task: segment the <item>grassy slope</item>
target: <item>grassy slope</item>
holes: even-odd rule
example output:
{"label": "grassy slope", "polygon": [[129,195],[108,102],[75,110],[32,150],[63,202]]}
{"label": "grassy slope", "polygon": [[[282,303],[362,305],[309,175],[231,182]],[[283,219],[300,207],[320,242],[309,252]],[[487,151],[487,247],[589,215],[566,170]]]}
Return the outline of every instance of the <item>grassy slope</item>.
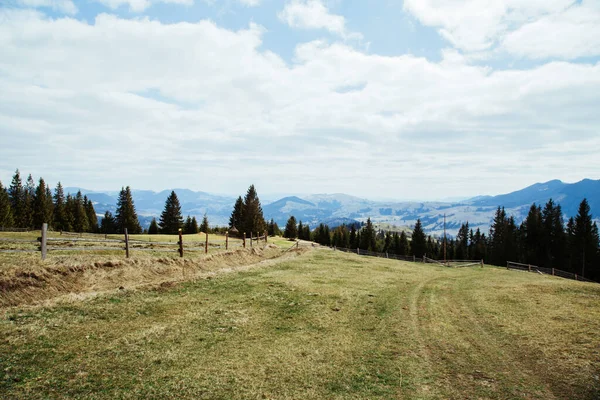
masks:
{"label": "grassy slope", "polygon": [[217,399],[246,398],[400,398],[593,399],[600,395],[600,286],[493,268],[455,270],[317,250],[277,264],[152,291],[122,291],[88,300],[43,307],[4,309],[0,322],[0,393],[9,398],[85,397],[90,398],[206,398]]}

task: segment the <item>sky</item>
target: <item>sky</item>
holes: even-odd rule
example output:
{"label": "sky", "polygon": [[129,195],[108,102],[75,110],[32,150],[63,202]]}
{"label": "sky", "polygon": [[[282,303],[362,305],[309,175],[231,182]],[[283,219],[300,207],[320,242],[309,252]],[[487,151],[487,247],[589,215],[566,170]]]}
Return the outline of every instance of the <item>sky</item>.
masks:
{"label": "sky", "polygon": [[238,196],[254,183],[260,193],[345,193],[367,198],[428,200],[512,192],[537,182],[560,179],[568,183],[600,176],[600,0],[329,0],[0,0],[0,180],[7,187],[15,170],[55,183],[95,190],[117,190],[123,186],[154,190],[184,188]]}

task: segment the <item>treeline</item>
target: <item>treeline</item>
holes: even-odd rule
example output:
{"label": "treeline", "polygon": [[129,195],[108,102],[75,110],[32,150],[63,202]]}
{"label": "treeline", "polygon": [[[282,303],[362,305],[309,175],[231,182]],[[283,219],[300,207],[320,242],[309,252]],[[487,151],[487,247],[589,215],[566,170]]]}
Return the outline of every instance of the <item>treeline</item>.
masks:
{"label": "treeline", "polygon": [[293,215],[287,222],[284,237],[311,240],[323,245],[365,250],[420,258],[425,255],[433,259],[466,260],[484,260],[487,264],[503,266],[509,261],[519,262],[549,268],[555,268],[578,274],[587,278],[600,281],[600,241],[597,224],[593,220],[588,202],[585,198],[580,204],[577,216],[571,217],[565,225],[560,205],[549,199],[543,208],[533,203],[525,220],[518,226],[513,216],[507,216],[504,207],[498,208],[488,234],[470,228],[468,222],[461,225],[456,238],[447,239],[444,247],[444,239],[425,235],[420,219],[417,221],[410,237],[405,233],[389,232],[375,229],[370,219],[360,229],[343,225],[331,230],[327,225],[321,224],[312,232],[307,225],[297,224]]}

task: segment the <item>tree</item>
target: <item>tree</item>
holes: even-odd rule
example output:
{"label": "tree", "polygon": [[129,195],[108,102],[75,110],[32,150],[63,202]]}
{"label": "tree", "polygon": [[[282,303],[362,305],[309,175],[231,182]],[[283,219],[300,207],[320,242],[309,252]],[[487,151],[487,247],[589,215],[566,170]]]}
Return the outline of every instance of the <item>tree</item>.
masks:
{"label": "tree", "polygon": [[303,235],[302,235],[304,239],[303,240],[311,241],[311,230],[309,224],[305,224],[303,228]]}
{"label": "tree", "polygon": [[359,244],[358,240],[357,239],[357,232],[355,224],[352,224],[349,236],[349,242],[350,248],[354,249],[358,248]]}
{"label": "tree", "polygon": [[521,225],[520,230],[520,239],[521,244],[520,248],[522,256],[521,260],[525,263],[540,266],[544,255],[543,241],[544,237],[544,229],[542,219],[542,209],[534,203],[531,207],[526,218]]}
{"label": "tree", "polygon": [[201,233],[202,232],[205,233],[209,233],[210,228],[209,226],[209,222],[206,214],[204,214],[202,222],[199,229]]}
{"label": "tree", "polygon": [[8,193],[15,226],[19,228],[25,227],[23,219],[24,203],[24,190],[21,179],[19,170],[17,169],[14,174],[12,180],[10,187],[9,185]]}
{"label": "tree", "polygon": [[[280,230],[277,224],[274,220],[272,218],[268,225],[268,235],[271,236],[277,236],[281,234]],[[300,230],[298,231],[299,235],[301,234]]]}
{"label": "tree", "polygon": [[88,227],[89,232],[97,232],[98,230],[98,221],[95,209],[94,208],[93,203],[86,197],[88,196],[84,196],[84,207],[88,223],[89,229]]}
{"label": "tree", "polygon": [[580,204],[577,215],[574,220],[572,244],[572,252],[571,256],[573,260],[573,267],[581,276],[585,277],[596,274],[594,267],[599,247],[598,238],[598,229],[595,223],[592,222],[592,216],[590,212],[590,207],[588,201],[584,198]]}
{"label": "tree", "polygon": [[165,201],[164,209],[160,217],[159,224],[161,232],[167,234],[177,234],[183,226],[183,218],[181,212],[181,208],[180,203],[176,194],[173,190]]}
{"label": "tree", "polygon": [[74,223],[73,227],[76,232],[88,232],[90,229],[89,221],[87,217],[87,213],[85,208],[84,199],[81,191],[78,191],[76,197],[72,200],[70,208],[73,216],[74,216]]}
{"label": "tree", "polygon": [[252,184],[247,192],[243,202],[244,205],[242,213],[242,223],[240,231],[252,234],[254,232],[259,234],[265,231],[266,226],[260,201],[255,188]]}
{"label": "tree", "polygon": [[283,236],[288,239],[296,239],[298,236],[298,228],[296,220],[294,216],[290,216],[286,224],[286,225]]}
{"label": "tree", "polygon": [[376,251],[376,240],[375,229],[369,217],[366,223],[362,230],[359,244],[359,248],[363,250]]}
{"label": "tree", "polygon": [[567,246],[567,238],[565,232],[561,205],[555,204],[551,198],[546,204],[542,212],[543,237],[542,252],[542,265],[548,268],[555,268],[564,269]]}
{"label": "tree", "polygon": [[420,258],[425,254],[427,248],[426,237],[424,232],[422,226],[420,219],[418,219],[413,230],[411,245],[411,252],[415,257]]}
{"label": "tree", "polygon": [[242,228],[243,220],[244,202],[241,196],[239,196],[235,203],[234,208],[230,217],[229,226],[230,228],[234,228],[241,230]]}
{"label": "tree", "polygon": [[41,228],[43,223],[47,223],[52,226],[52,218],[53,206],[51,197],[48,199],[48,189],[43,178],[39,178],[39,183],[35,191],[33,202],[33,227],[37,229]]}
{"label": "tree", "polygon": [[9,228],[13,227],[14,223],[10,201],[10,198],[6,189],[5,189],[0,180],[0,227]]}
{"label": "tree", "polygon": [[[469,259],[469,225],[467,221],[466,224],[462,224],[458,232],[456,240],[456,259],[465,260]],[[428,254],[434,255],[428,251]]]}
{"label": "tree", "polygon": [[159,233],[159,227],[156,218],[153,217],[149,226],[148,230],[148,234],[155,235]]}
{"label": "tree", "polygon": [[122,188],[119,194],[115,218],[116,222],[116,226],[118,233],[123,233],[126,228],[130,234],[138,234],[143,231],[138,219],[133,200],[130,187],[128,185],[126,188]]}
{"label": "tree", "polygon": [[[101,221],[100,231],[105,234],[113,234],[117,232],[115,219],[113,215],[110,211],[106,211]],[[155,219],[152,220],[156,223]]]}
{"label": "tree", "polygon": [[67,232],[70,228],[66,224],[65,205],[65,201],[66,201],[63,188],[61,182],[58,182],[54,192],[53,201],[54,199],[54,208],[53,219],[54,223],[53,226],[55,230],[60,231],[66,230]]}
{"label": "tree", "polygon": [[[304,226],[301,220],[300,220],[298,224],[297,233],[298,231],[298,239],[305,240],[304,235]],[[308,240],[310,240],[309,238]]]}

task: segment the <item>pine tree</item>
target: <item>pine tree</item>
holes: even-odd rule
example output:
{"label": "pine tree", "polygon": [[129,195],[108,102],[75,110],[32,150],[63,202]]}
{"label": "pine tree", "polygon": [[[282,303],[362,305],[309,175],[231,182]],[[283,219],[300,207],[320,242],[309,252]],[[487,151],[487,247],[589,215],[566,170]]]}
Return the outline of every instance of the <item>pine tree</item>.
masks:
{"label": "pine tree", "polygon": [[392,243],[393,239],[392,235],[389,231],[385,233],[385,237],[384,242],[383,251],[387,253],[392,251]]}
{"label": "pine tree", "polygon": [[597,226],[595,229],[590,210],[589,202],[584,198],[580,204],[577,214],[574,221],[573,234],[573,252],[572,256],[574,269],[585,278],[589,275],[590,269],[594,268],[599,245],[597,235],[598,237]]}
{"label": "pine tree", "polygon": [[244,202],[241,196],[239,196],[235,203],[234,208],[230,217],[229,226],[231,228],[236,228],[241,232],[243,221]]}
{"label": "pine tree", "polygon": [[96,213],[92,201],[87,198],[87,196],[84,196],[84,207],[88,223],[88,231],[93,233],[98,232],[98,221]]}
{"label": "pine tree", "polygon": [[115,218],[116,222],[116,226],[118,233],[123,233],[126,228],[129,234],[138,234],[143,231],[138,219],[133,200],[130,187],[128,186],[121,189],[118,200]]}
{"label": "pine tree", "polygon": [[0,227],[7,228],[13,228],[14,223],[10,201],[9,195],[7,190],[3,186],[0,180]]}
{"label": "pine tree", "polygon": [[397,254],[405,256],[409,255],[409,245],[408,238],[405,232],[403,230],[400,235],[400,246],[398,250]]}
{"label": "pine tree", "polygon": [[305,224],[303,228],[304,232],[303,234],[304,240],[310,241],[311,239],[311,230],[309,224]]}
{"label": "pine tree", "polygon": [[24,190],[21,179],[19,170],[17,169],[14,174],[12,180],[11,184],[8,191],[14,222],[15,227],[20,228],[24,228],[23,214],[25,205],[24,204]]}
{"label": "pine tree", "polygon": [[358,248],[359,244],[358,240],[357,239],[357,232],[355,224],[352,224],[349,236],[349,242],[350,248],[354,249]]}
{"label": "pine tree", "polygon": [[47,198],[48,194],[48,189],[43,178],[39,178],[39,183],[35,191],[33,202],[33,227],[36,229],[41,229],[43,223],[47,223],[52,226],[52,200]]}
{"label": "pine tree", "polygon": [[100,231],[105,234],[113,234],[117,232],[115,219],[113,215],[110,211],[106,211],[101,221]]}
{"label": "pine tree", "polygon": [[304,226],[301,220],[300,220],[298,224],[297,233],[298,231],[298,239],[304,240]]}
{"label": "pine tree", "polygon": [[[271,236],[279,236],[281,233],[279,228],[277,224],[274,220],[272,218],[268,225],[268,235]],[[298,233],[300,237],[300,233],[301,235],[300,229]]]}
{"label": "pine tree", "polygon": [[24,228],[32,228],[34,224],[34,201],[36,189],[35,183],[31,174],[29,174],[23,191],[24,199],[22,213],[22,222]]}
{"label": "pine tree", "polygon": [[181,212],[181,208],[179,200],[175,192],[173,190],[166,200],[165,204],[164,209],[160,217],[159,224],[161,232],[165,234],[177,234],[182,227],[183,229],[183,218]]}
{"label": "pine tree", "polygon": [[190,215],[188,215],[184,222],[182,232],[183,230],[183,234],[189,234],[193,233],[191,232],[192,226],[191,228],[192,222],[192,220]]}
{"label": "pine tree", "polygon": [[244,206],[242,214],[242,227],[241,232],[252,233],[260,233],[265,231],[266,226],[260,201],[255,188],[252,184],[248,190],[243,202]]}
{"label": "pine tree", "polygon": [[[469,245],[469,225],[467,221],[466,224],[462,224],[458,232],[456,242],[456,259],[465,260],[469,259],[469,251],[468,253]],[[428,250],[427,254],[431,254]]]}
{"label": "pine tree", "polygon": [[72,211],[74,218],[74,230],[77,232],[88,232],[90,229],[90,227],[88,219],[83,196],[80,190],[76,196],[72,207]]}
{"label": "pine tree", "polygon": [[553,268],[564,269],[567,247],[567,238],[565,232],[561,206],[555,204],[551,198],[546,204],[542,213],[542,223],[544,233],[542,247],[543,258],[541,264],[547,268]]}
{"label": "pine tree", "polygon": [[361,236],[359,244],[359,248],[363,250],[376,251],[376,241],[375,230],[371,221],[368,217],[366,224],[363,228],[361,232]]}
{"label": "pine tree", "polygon": [[149,226],[148,230],[148,234],[155,235],[159,233],[159,229],[158,224],[156,220],[157,219],[153,217]]}
{"label": "pine tree", "polygon": [[521,241],[520,250],[523,257],[520,259],[525,263],[540,266],[544,257],[543,238],[544,240],[544,229],[542,219],[542,213],[541,208],[534,203],[530,208],[527,216],[521,225],[520,229]]}
{"label": "pine tree", "polygon": [[426,237],[424,232],[422,226],[420,219],[418,219],[413,230],[412,238],[410,248],[411,246],[411,254],[418,258],[422,258],[425,253],[427,249]]}
{"label": "pine tree", "polygon": [[69,192],[66,197],[65,201],[64,214],[64,229],[62,230],[69,231],[75,231],[75,214],[76,202]]}
{"label": "pine tree", "polygon": [[61,231],[67,231],[70,229],[66,226],[65,203],[66,201],[63,188],[61,182],[58,182],[53,197],[54,205],[53,222],[53,226],[54,230]]}
{"label": "pine tree", "polygon": [[290,216],[286,224],[286,225],[283,236],[288,239],[296,239],[298,236],[298,228],[296,220],[294,216]]}
{"label": "pine tree", "polygon": [[202,222],[199,229],[200,231],[201,232],[206,233],[210,233],[210,231],[209,222],[206,214],[204,214]]}
{"label": "pine tree", "polygon": [[196,234],[200,232],[199,230],[199,226],[197,220],[195,216],[192,217],[191,228],[191,232],[192,234]]}

